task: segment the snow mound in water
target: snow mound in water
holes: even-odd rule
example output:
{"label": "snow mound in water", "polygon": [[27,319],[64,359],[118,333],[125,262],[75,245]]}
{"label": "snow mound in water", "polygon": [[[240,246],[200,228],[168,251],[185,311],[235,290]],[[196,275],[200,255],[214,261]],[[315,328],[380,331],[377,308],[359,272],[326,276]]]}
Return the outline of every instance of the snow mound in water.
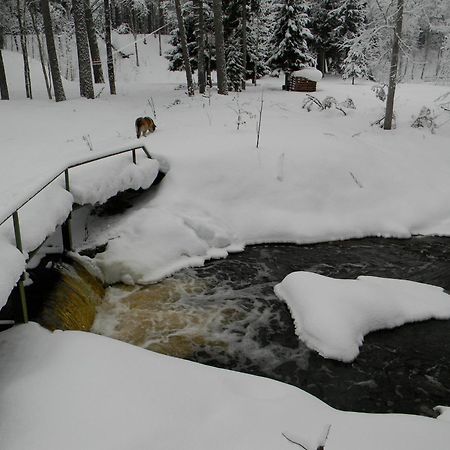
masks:
{"label": "snow mound in water", "polygon": [[399,326],[405,323],[430,319],[450,319],[450,297],[439,287],[403,280],[361,276],[354,280],[334,279],[313,273],[305,272],[293,272],[274,288],[276,295],[288,304],[294,319],[298,336],[309,347],[325,357],[348,362],[354,360],[359,353],[359,347],[363,344],[364,335],[372,331]]}

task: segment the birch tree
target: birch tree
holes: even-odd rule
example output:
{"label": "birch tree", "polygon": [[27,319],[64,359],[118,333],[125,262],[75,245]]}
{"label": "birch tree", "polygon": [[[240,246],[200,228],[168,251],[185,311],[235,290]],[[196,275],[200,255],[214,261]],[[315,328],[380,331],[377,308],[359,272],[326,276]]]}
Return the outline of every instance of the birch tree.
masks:
{"label": "birch tree", "polygon": [[383,128],[386,130],[390,130],[392,128],[393,112],[395,92],[397,81],[399,54],[400,49],[399,44],[402,33],[403,16],[404,0],[397,0],[397,8],[394,33],[393,39],[391,59],[390,70],[388,93],[386,103],[386,108],[384,124]]}

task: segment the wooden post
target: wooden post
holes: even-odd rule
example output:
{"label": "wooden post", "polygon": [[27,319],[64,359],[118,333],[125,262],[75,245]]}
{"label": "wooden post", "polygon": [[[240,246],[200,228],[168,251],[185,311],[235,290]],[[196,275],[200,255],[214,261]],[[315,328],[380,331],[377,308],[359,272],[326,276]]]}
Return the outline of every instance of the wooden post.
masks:
{"label": "wooden post", "polygon": [[[23,271],[18,282],[19,295],[21,303],[23,318],[24,323],[28,323],[28,310],[27,306],[25,290],[24,285],[24,281],[25,277]],[[21,236],[19,219],[17,210],[12,215],[13,219],[14,229],[16,244],[17,249],[23,254],[23,249]]]}
{"label": "wooden post", "polygon": [[136,149],[133,149],[132,151],[133,163],[136,164]]}
{"label": "wooden post", "polygon": [[[64,252],[68,252],[73,250],[72,242],[71,223],[71,214],[70,212],[65,222],[61,226],[63,244]],[[64,173],[65,177],[65,189],[70,192],[69,170],[67,168]]]}

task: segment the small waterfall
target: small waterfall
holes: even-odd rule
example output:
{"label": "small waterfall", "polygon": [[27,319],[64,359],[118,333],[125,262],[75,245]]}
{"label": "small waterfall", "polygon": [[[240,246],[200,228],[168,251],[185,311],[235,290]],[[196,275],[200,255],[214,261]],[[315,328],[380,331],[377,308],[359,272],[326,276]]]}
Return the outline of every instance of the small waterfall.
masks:
{"label": "small waterfall", "polygon": [[89,331],[95,319],[96,312],[96,308],[105,295],[105,290],[102,282],[77,261],[72,261],[68,262],[60,262],[53,265],[52,270],[56,280],[52,289],[45,294],[42,309],[35,320],[48,329],[53,331],[54,329]]}

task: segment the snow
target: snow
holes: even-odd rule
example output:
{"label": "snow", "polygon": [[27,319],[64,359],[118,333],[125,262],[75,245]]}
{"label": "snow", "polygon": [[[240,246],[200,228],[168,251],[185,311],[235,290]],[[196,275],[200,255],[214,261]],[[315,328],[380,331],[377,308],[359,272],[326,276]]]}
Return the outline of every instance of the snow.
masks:
{"label": "snow", "polygon": [[439,413],[438,419],[450,422],[450,407],[442,406],[437,406],[433,409]]}
{"label": "snow", "polygon": [[0,424],[0,447],[5,450],[55,450],[59,449],[72,450],[156,449],[210,450],[212,446],[218,449],[290,449],[293,445],[287,438],[315,449],[330,424],[331,427],[326,444],[327,450],[360,450],[363,441],[365,450],[393,449],[422,450],[426,448],[446,450],[450,441],[450,429],[444,421],[416,416],[348,413],[335,410],[300,389],[271,380],[209,367],[158,354],[103,337],[81,332],[49,332],[30,322],[0,334],[0,402],[2,413]]}
{"label": "snow", "polygon": [[366,276],[360,276],[356,280],[336,279],[309,272],[293,272],[285,277],[274,289],[277,296],[286,302],[294,319],[297,335],[307,346],[316,351],[324,357],[349,362],[353,361],[357,356],[365,335],[372,331],[395,327],[408,322],[432,319],[450,319],[450,296],[438,287],[410,281]]}
{"label": "snow", "polygon": [[322,72],[317,69],[310,67],[312,68],[306,68],[298,70],[292,73],[291,76],[297,77],[301,77],[307,79],[311,81],[317,82],[321,80],[323,76]]}
{"label": "snow", "polygon": [[[64,81],[67,102],[54,103],[47,100],[38,62],[31,60],[34,101],[24,99],[21,55],[3,52],[12,101],[1,103],[0,217],[8,215],[21,201],[71,164],[144,143],[156,161],[148,161],[140,154],[137,168],[130,163],[131,155],[119,156],[71,170],[71,194],[65,191],[62,176],[20,211],[25,253],[40,243],[70,212],[73,202],[100,203],[121,189],[147,186],[157,171],[157,160],[167,175],[159,186],[122,214],[96,223],[85,242],[76,243],[79,249],[108,242],[106,250],[88,262],[91,268],[100,270],[107,282],[150,283],[182,267],[204,264],[205,259],[223,257],[252,243],[273,242],[307,243],[367,236],[407,237],[419,233],[450,235],[449,126],[441,126],[436,133],[410,128],[411,117],[449,88],[423,83],[397,86],[397,129],[389,133],[369,125],[383,113],[383,105],[374,97],[369,81],[353,85],[330,77],[322,81],[316,94],[320,99],[330,95],[340,101],[351,95],[358,109],[344,116],[337,111],[308,112],[301,108],[304,94],[281,91],[281,80],[267,79],[237,95],[218,96],[213,88],[210,95],[188,98],[179,83],[184,81],[184,73],[167,73],[167,62],[158,55],[157,39],[149,36],[147,46],[139,41],[141,68],[133,67],[133,58],[116,60],[118,96],[111,96],[96,85],[96,100],[79,99],[77,83]],[[292,444],[281,433],[293,440],[310,443],[313,449],[328,424],[332,424],[326,450],[371,448],[448,449],[450,430],[444,421],[411,416],[358,414],[335,411],[301,390],[272,381],[214,369],[166,357],[97,336],[76,332],[50,333],[31,323],[0,334],[0,449],[100,449],[193,448],[292,448]],[[4,302],[24,267],[24,257],[15,248],[10,220],[0,228],[0,307]],[[157,131],[143,139],[135,140],[134,118],[154,114],[148,100],[155,102]],[[260,146],[257,151],[255,130],[262,96],[264,100]],[[119,48],[133,43],[130,36],[115,36]],[[238,112],[242,120],[237,131]]]}

